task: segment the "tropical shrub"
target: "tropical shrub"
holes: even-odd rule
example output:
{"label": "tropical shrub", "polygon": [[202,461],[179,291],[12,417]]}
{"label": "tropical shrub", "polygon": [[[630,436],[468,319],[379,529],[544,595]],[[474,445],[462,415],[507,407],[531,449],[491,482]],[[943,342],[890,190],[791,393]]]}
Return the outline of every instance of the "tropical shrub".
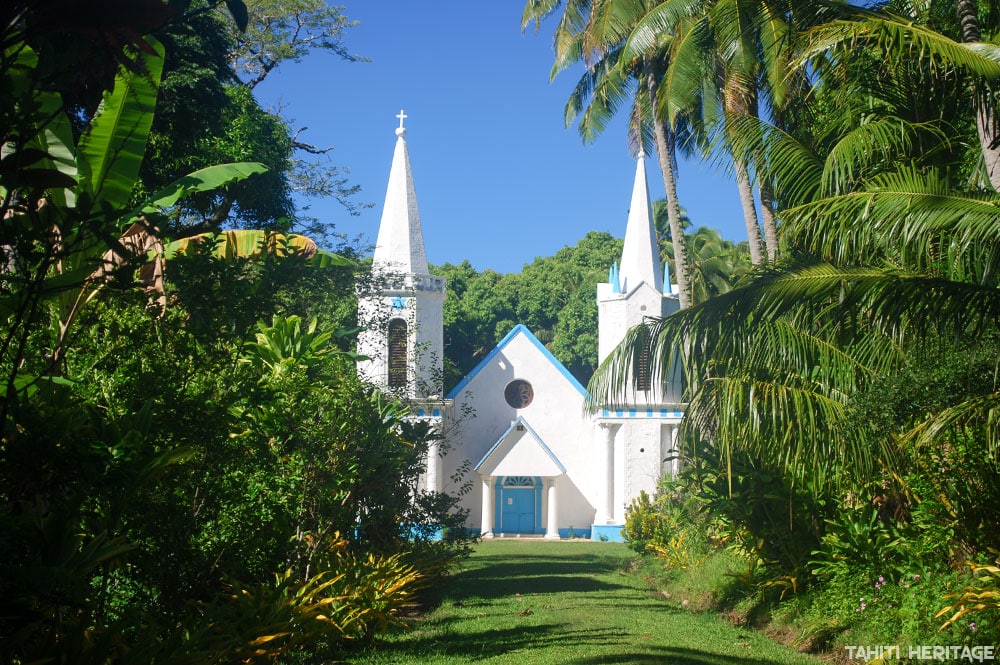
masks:
{"label": "tropical shrub", "polygon": [[[228,165],[200,170],[147,197],[137,181],[153,111],[163,51],[153,38],[137,38],[136,50],[115,54],[124,63],[101,108],[74,142],[73,119],[49,86],[35,53],[17,39],[19,25],[5,25],[0,108],[5,123],[0,181],[3,269],[0,273],[0,429],[0,662],[200,663],[266,661],[320,638],[331,648],[385,628],[420,587],[424,552],[431,574],[438,575],[464,551],[460,544],[410,551],[404,525],[417,516],[456,527],[462,520],[449,496],[425,497],[417,514],[411,499],[430,432],[406,421],[404,408],[357,381],[349,349],[354,306],[353,275],[343,260],[306,261],[299,238],[243,231],[187,242],[181,254],[164,253],[158,232],[183,196],[205,193],[260,172],[260,165]],[[149,0],[150,22],[174,10]],[[251,238],[253,246],[229,253],[231,242]]]}
{"label": "tropical shrub", "polygon": [[643,490],[637,497],[633,499],[626,511],[623,535],[630,548],[639,553],[645,553],[651,544],[662,545],[670,536],[667,521],[659,505],[655,505],[649,494]]}

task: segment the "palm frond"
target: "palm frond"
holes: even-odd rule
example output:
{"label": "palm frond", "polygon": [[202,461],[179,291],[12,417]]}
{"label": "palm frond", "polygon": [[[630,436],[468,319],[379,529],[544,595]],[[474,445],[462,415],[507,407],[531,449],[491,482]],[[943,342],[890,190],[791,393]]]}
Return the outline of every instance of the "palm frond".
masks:
{"label": "palm frond", "polygon": [[619,46],[628,35],[637,18],[643,14],[644,4],[641,0],[595,0],[591,5],[590,16],[584,33],[583,46],[588,62],[591,56],[599,57],[610,48]]}
{"label": "palm frond", "polygon": [[948,142],[947,135],[937,127],[929,123],[913,123],[899,117],[890,115],[867,118],[865,122],[843,136],[832,148],[826,157],[822,178],[822,191],[829,195],[850,191],[863,173],[871,173],[879,164],[891,164],[913,152],[913,146],[920,140],[930,137],[944,144]]}
{"label": "palm frond", "polygon": [[781,192],[781,203],[788,207],[799,203],[813,200],[820,190],[823,176],[823,163],[821,158],[810,148],[781,128],[760,118],[745,115],[726,118],[726,124],[730,127],[731,151],[754,163],[756,174],[769,178],[774,184],[775,191]]}
{"label": "palm frond", "polygon": [[917,271],[937,271],[957,279],[973,278],[981,285],[997,286],[997,255],[1000,250],[1000,196],[995,193],[958,193],[951,189],[948,179],[938,171],[923,172],[909,168],[873,178],[867,190],[824,198],[783,212],[782,217],[786,239],[810,252],[837,263],[847,263],[857,256],[892,256],[905,269]]}
{"label": "palm frond", "polygon": [[948,408],[932,416],[914,428],[903,437],[904,441],[912,441],[918,451],[922,448],[934,446],[943,434],[955,431],[962,432],[972,436],[983,437],[987,444],[992,464],[1000,467],[1000,391],[988,395],[975,397]]}
{"label": "palm frond", "polygon": [[658,94],[662,116],[674,125],[678,116],[686,113],[698,101],[703,101],[705,88],[715,88],[714,71],[705,58],[706,45],[710,34],[710,26],[706,17],[694,22],[685,24],[682,31],[675,34],[670,54],[669,66],[662,80]]}
{"label": "palm frond", "polygon": [[683,370],[691,426],[718,445],[738,447],[766,459],[793,474],[823,473],[829,464],[844,464],[852,478],[867,478],[878,463],[887,464],[893,457],[889,448],[874,450],[849,435],[830,436],[842,419],[851,396],[864,389],[875,377],[889,375],[903,364],[906,345],[925,337],[928,330],[974,335],[997,329],[1000,318],[1000,290],[875,268],[840,268],[827,263],[789,269],[761,271],[752,283],[665,318],[652,320],[633,329],[598,369],[589,385],[591,409],[628,403],[635,398],[630,377],[638,358],[652,358],[651,377],[665,391]]}
{"label": "palm frond", "polygon": [[568,101],[565,110],[565,118],[567,127],[577,120],[580,133],[585,142],[591,142],[601,133],[623,105],[632,101],[635,96],[635,81],[620,59],[620,48],[609,52],[581,76]]}
{"label": "palm frond", "polygon": [[816,58],[835,52],[848,52],[863,47],[873,49],[894,61],[911,60],[920,62],[932,70],[949,67],[956,68],[988,81],[1000,80],[1000,47],[985,43],[959,43],[925,26],[901,17],[869,15],[860,21],[842,20],[833,21],[810,30],[796,66],[805,67]]}
{"label": "palm frond", "polygon": [[683,19],[702,14],[704,9],[709,3],[704,0],[667,0],[651,8],[634,26],[626,41],[623,56],[628,60],[638,59],[656,53],[659,46],[661,35],[676,35],[676,27]]}

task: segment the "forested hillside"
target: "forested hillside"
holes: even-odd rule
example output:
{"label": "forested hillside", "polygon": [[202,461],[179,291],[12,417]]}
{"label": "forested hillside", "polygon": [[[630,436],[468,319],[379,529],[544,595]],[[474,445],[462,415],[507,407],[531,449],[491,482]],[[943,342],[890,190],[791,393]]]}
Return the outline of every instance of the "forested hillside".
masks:
{"label": "forested hillside", "polygon": [[[538,257],[519,273],[501,274],[491,270],[478,271],[467,261],[456,264],[447,263],[431,269],[448,279],[445,307],[445,386],[446,392],[477,364],[516,324],[524,324],[582,384],[587,384],[598,364],[598,313],[596,301],[596,284],[607,281],[609,267],[622,256],[622,240],[606,232],[590,231],[576,245],[564,247],[551,257]],[[686,233],[688,270],[696,303],[729,291],[750,264],[745,243],[739,244],[724,240],[714,229],[700,227],[692,233]],[[664,203],[658,200],[654,205],[654,216],[660,239],[660,254],[671,275],[675,274],[673,250]]]}

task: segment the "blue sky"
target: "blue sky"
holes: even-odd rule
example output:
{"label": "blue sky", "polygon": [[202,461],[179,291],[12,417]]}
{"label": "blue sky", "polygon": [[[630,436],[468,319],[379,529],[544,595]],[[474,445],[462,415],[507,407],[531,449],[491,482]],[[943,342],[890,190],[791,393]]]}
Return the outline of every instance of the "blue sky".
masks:
{"label": "blue sky", "polygon": [[[538,256],[549,256],[595,229],[623,236],[635,167],[626,144],[624,121],[614,123],[592,144],[584,145],[574,127],[565,128],[562,108],[580,73],[567,71],[550,83],[552,21],[522,34],[520,23],[523,2],[505,0],[490,2],[367,0],[346,5],[343,13],[361,23],[345,32],[345,44],[351,52],[370,58],[371,62],[349,63],[323,53],[279,68],[255,91],[266,108],[280,106],[296,128],[308,127],[301,139],[318,146],[333,146],[332,162],[350,169],[350,181],[363,189],[356,201],[375,205],[352,218],[334,201],[308,201],[310,215],[333,223],[338,231],[374,244],[389,171],[399,110],[406,110],[407,137],[429,262],[438,264],[469,259],[475,268],[515,273]],[[706,164],[681,162],[678,197],[695,224],[717,228],[725,238],[741,242],[746,236],[733,178]],[[653,160],[647,160],[651,194],[655,199],[663,195],[662,180]]]}

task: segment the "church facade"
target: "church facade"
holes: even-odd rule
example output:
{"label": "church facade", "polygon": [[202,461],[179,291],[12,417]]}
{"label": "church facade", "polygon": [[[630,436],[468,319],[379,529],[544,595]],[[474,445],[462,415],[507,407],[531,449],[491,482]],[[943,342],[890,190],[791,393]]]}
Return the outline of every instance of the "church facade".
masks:
{"label": "church facade", "polygon": [[[662,475],[675,472],[672,452],[683,413],[679,380],[655,387],[643,371],[633,378],[630,404],[587,410],[587,391],[524,325],[518,325],[446,396],[440,390],[444,343],[442,310],[446,291],[445,279],[429,274],[402,113],[373,260],[374,294],[359,296],[359,319],[365,329],[358,338],[358,351],[369,359],[358,364],[359,376],[409,402],[414,417],[432,420],[442,436],[429,450],[421,489],[454,492],[471,481],[471,490],[463,495],[463,507],[469,510],[469,527],[485,537],[588,537],[595,540],[621,540],[627,505],[643,490],[652,493]],[[665,316],[680,307],[660,264],[647,185],[644,155],[639,156],[621,257],[609,257],[609,282],[594,285],[599,313],[599,359],[608,357],[630,328],[649,316]]]}

